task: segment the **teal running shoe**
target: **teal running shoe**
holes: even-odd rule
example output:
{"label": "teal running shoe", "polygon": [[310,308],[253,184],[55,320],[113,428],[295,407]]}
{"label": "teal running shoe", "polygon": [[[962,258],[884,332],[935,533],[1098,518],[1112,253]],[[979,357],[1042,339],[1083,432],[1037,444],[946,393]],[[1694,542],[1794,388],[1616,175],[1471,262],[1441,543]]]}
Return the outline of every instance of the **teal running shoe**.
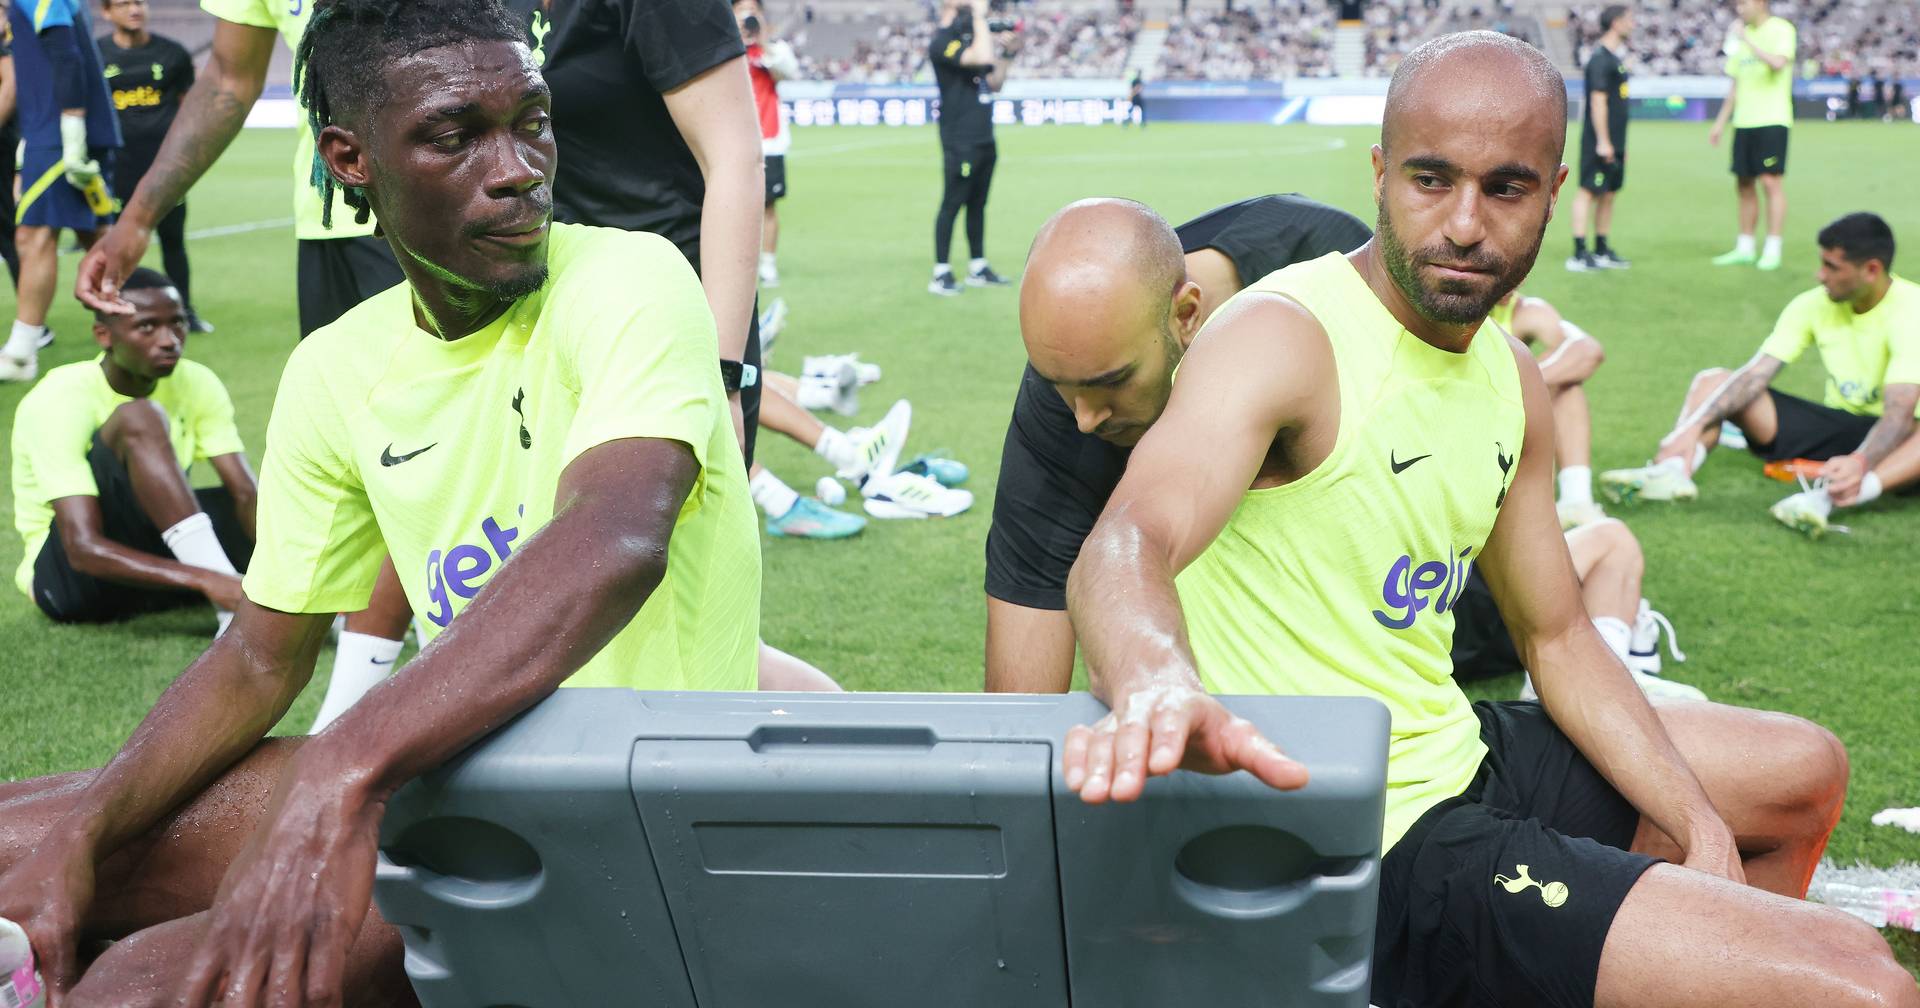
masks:
{"label": "teal running shoe", "polygon": [[927,477],[948,488],[954,488],[966,483],[970,476],[970,470],[967,465],[955,459],[936,453],[922,453],[901,467],[899,471]]}
{"label": "teal running shoe", "polygon": [[829,540],[848,538],[861,532],[869,522],[866,517],[833,509],[810,497],[801,497],[787,513],[777,518],[768,517],[765,528],[770,536]]}

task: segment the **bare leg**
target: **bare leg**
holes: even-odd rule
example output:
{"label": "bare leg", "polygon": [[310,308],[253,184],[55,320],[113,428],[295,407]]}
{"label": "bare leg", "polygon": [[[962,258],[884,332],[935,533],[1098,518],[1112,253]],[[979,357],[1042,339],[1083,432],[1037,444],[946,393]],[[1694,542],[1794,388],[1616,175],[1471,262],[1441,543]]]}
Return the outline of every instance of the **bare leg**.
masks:
{"label": "bare leg", "polygon": [[1582,600],[1590,617],[1613,617],[1631,627],[1638,611],[1644,568],[1644,558],[1638,542],[1626,525],[1617,519],[1611,518],[1585,525],[1567,533],[1566,540],[1580,584]]}
{"label": "bare leg", "polygon": [[168,529],[201,510],[169,438],[170,422],[164,410],[149,399],[134,399],[116,408],[99,430],[99,436],[125,467],[129,475],[137,503],[157,529]]}
{"label": "bare leg", "polygon": [[768,204],[763,213],[762,240],[762,251],[768,253],[776,253],[777,247],[779,225],[777,211],[774,204]]}
{"label": "bare leg", "polygon": [[1823,1008],[1913,1008],[1920,1003],[1920,989],[1893,957],[1884,939],[1866,923],[1836,911],[1750,888],[1672,864],[1661,864],[1643,874],[1613,920],[1601,955],[1595,1003],[1598,1008],[1721,1008],[1728,1005],[1817,1005]]}
{"label": "bare leg", "polygon": [[1590,413],[1587,398],[1582,385],[1574,384],[1551,393],[1551,403],[1554,421],[1555,460],[1557,468],[1590,465]]}
{"label": "bare leg", "polygon": [[1781,236],[1787,207],[1782,175],[1762,175],[1759,181],[1766,194],[1768,207],[1768,236],[1776,238]]}
{"label": "bare leg", "polygon": [[345,630],[369,635],[392,641],[404,639],[407,627],[413,616],[411,606],[406,597],[390,557],[384,559],[367,608],[357,613],[349,614],[345,623]]}
{"label": "bare leg", "polygon": [[[1778,416],[1770,396],[1762,394],[1729,419],[1755,444],[1771,444],[1778,434]],[[1716,392],[1731,376],[1731,372],[1722,368],[1710,368],[1696,374],[1680,413],[1681,420],[1690,415]],[[1719,432],[1717,426],[1705,432],[1700,441],[1701,446],[1710,450],[1718,442]],[[1678,456],[1678,448],[1662,448],[1655,461]],[[1692,467],[1692,459],[1686,459],[1687,466]]]}
{"label": "bare leg", "polygon": [[762,641],[759,645],[758,689],[765,691],[806,691],[839,692],[843,689],[822,671],[801,659],[774,648]]}
{"label": "bare leg", "polygon": [[[1655,707],[1664,726],[1736,838],[1749,885],[1795,899],[1803,897],[1830,833],[1839,820],[1850,768],[1844,745],[1826,729],[1795,716],[1709,703],[1675,703]],[[1633,849],[1679,861],[1681,849],[1650,822],[1641,821]],[[1792,998],[1771,1003],[1796,1003]]]}
{"label": "bare leg", "polygon": [[1616,192],[1610,191],[1600,194],[1597,199],[1595,232],[1597,236],[1605,236],[1611,234],[1611,223]]}
{"label": "bare leg", "polygon": [[1751,177],[1738,177],[1737,182],[1739,235],[1754,235],[1758,220],[1758,198],[1755,179]]}
{"label": "bare leg", "polygon": [[763,390],[760,416],[760,426],[786,435],[810,450],[816,446],[825,430],[825,425],[770,382]]}
{"label": "bare leg", "polygon": [[790,399],[797,399],[798,380],[791,375],[779,372],[767,371],[763,373],[764,388],[777,390],[781,394]]}
{"label": "bare leg", "polygon": [[1575,190],[1572,203],[1571,228],[1572,238],[1585,240],[1588,233],[1589,212],[1593,202],[1592,194],[1583,188]]}
{"label": "bare leg", "polygon": [[43,325],[54,295],[58,275],[57,235],[53,228],[42,226],[23,226],[15,229],[15,242],[20,265],[20,275],[17,286],[17,320],[30,325]]}

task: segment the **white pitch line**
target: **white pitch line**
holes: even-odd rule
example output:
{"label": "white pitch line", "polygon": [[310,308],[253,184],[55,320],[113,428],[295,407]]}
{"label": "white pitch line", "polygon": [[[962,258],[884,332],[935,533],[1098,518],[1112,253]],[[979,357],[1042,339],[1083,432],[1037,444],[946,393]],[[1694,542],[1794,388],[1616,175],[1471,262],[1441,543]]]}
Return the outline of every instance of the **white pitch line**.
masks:
{"label": "white pitch line", "polygon": [[186,238],[194,240],[241,234],[289,227],[294,224],[294,219],[290,217],[254,221],[208,228],[187,232]]}

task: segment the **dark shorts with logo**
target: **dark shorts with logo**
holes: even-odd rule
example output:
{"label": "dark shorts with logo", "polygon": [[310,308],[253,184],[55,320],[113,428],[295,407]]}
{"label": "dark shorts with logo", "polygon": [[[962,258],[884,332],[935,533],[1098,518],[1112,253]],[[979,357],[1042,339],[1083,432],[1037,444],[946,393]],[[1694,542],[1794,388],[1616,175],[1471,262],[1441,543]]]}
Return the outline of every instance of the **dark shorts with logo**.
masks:
{"label": "dark shorts with logo", "polygon": [[1470,572],[1465,585],[1452,608],[1455,624],[1451,653],[1456,681],[1469,681],[1522,672],[1524,668],[1515,644],[1486,583],[1475,566]]}
{"label": "dark shorts with logo", "polygon": [[1614,159],[1610,162],[1599,159],[1594,139],[1585,138],[1582,145],[1578,182],[1581,189],[1596,194],[1619,191],[1624,187],[1626,151],[1623,144],[1616,146]]}
{"label": "dark shorts with logo", "polygon": [[1561,733],[1537,702],[1475,703],[1488,753],[1468,791],[1427,811],[1383,858],[1371,999],[1380,1008],[1447,1008],[1451,1006],[1592,1006],[1601,953],[1614,917],[1638,878],[1658,860],[1629,851],[1640,817]]}
{"label": "dark shorts with logo", "polygon": [[1731,170],[1737,177],[1748,178],[1763,175],[1784,175],[1787,163],[1789,128],[1785,126],[1767,126],[1736,129],[1733,136]]}
{"label": "dark shorts with logo", "polygon": [[765,205],[770,207],[777,201],[787,195],[787,185],[784,155],[766,155],[764,159],[765,197]]}
{"label": "dark shorts with logo", "polygon": [[298,241],[297,293],[301,339],[336,320],[347,311],[375,294],[402,283],[405,279],[385,240],[368,236],[326,239],[302,239]]}
{"label": "dark shorts with logo", "polygon": [[1767,461],[1801,458],[1822,461],[1855,451],[1880,418],[1850,413],[1774,390],[1768,389],[1777,417],[1776,435],[1773,441],[1765,445],[1749,440],[1749,451]]}
{"label": "dark shorts with logo", "polygon": [[[200,593],[122,584],[99,579],[74,569],[62,543],[60,525],[56,517],[34,565],[33,596],[43,613],[58,622],[101,622],[206,602]],[[137,503],[126,467],[95,433],[88,457],[98,492],[102,535],[115,543],[166,559],[172,556],[160,532]],[[240,522],[233,501],[224,488],[195,490],[201,509],[207,513],[231,562],[244,573],[254,547]]]}

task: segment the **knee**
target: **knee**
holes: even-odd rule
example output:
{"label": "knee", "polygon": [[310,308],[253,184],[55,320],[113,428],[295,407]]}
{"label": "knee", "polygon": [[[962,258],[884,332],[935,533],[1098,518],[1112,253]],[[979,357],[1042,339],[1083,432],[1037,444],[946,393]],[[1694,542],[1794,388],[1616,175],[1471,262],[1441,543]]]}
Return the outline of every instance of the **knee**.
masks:
{"label": "knee", "polygon": [[1825,963],[1842,977],[1846,988],[1852,996],[1843,1003],[1870,1008],[1920,1008],[1920,987],[1896,959],[1886,941],[1877,930],[1864,921],[1837,910],[1820,908],[1819,912],[1831,922],[1813,942],[1816,960]]}
{"label": "knee", "polygon": [[1593,524],[1591,534],[1601,537],[1608,558],[1622,565],[1629,565],[1636,571],[1644,570],[1644,556],[1638,541],[1626,524],[1617,518],[1607,518]]}
{"label": "knee", "polygon": [[128,401],[115,409],[101,429],[102,439],[123,458],[135,445],[169,443],[170,421],[163,407],[149,399],[142,398]]}
{"label": "knee", "polygon": [[1824,726],[1792,715],[1774,715],[1778,720],[1769,733],[1769,744],[1789,766],[1799,768],[1798,772],[1784,777],[1782,783],[1789,793],[1780,795],[1779,800],[1793,808],[1804,821],[1809,832],[1827,833],[1835,825],[1845,796],[1850,770],[1849,754],[1840,739]]}
{"label": "knee", "polygon": [[55,250],[55,232],[51,228],[36,226],[16,228],[14,235],[15,246],[18,253],[25,256],[43,255]]}

